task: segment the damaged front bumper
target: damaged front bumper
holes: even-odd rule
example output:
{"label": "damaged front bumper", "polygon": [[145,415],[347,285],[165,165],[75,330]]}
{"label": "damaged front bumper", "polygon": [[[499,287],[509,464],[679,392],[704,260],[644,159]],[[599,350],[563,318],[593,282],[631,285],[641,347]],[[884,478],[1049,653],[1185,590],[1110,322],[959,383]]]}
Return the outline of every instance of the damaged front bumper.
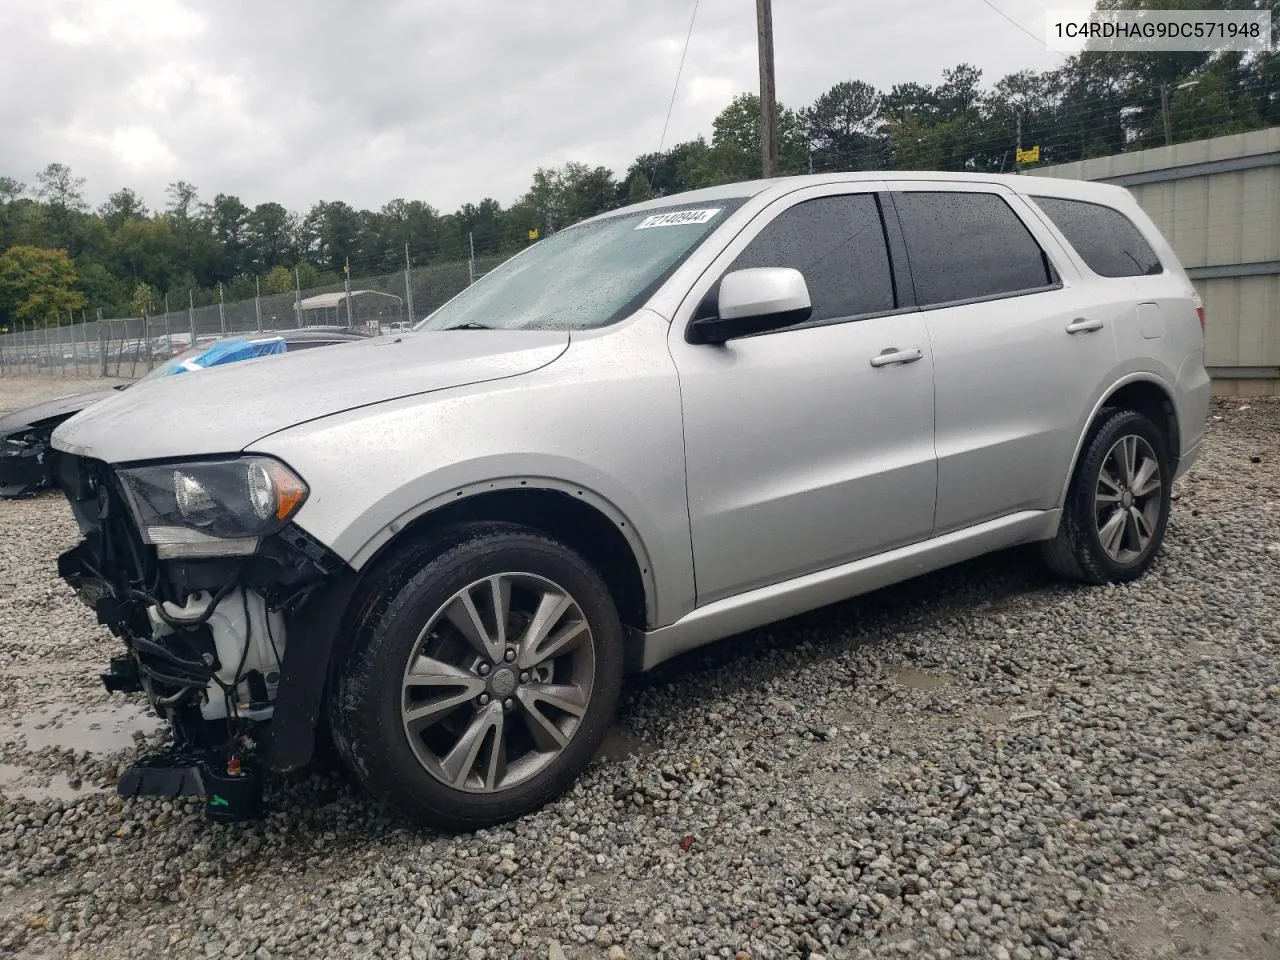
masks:
{"label": "damaged front bumper", "polygon": [[204,795],[211,818],[229,820],[255,815],[260,805],[262,773],[298,771],[311,760],[331,654],[356,577],[346,564],[294,524],[263,540],[252,557],[164,560],[142,540],[113,471],[100,461],[61,453],[55,461],[56,481],[67,497],[84,538],[58,559],[59,574],[125,647],[102,678],[108,690],[145,693],[158,714],[169,720],[174,742],[166,752],[139,760],[120,781],[120,795]]}
{"label": "damaged front bumper", "polygon": [[34,493],[49,484],[49,472],[47,461],[50,450],[46,438],[28,435],[23,437],[13,436],[0,438],[0,498],[14,498]]}

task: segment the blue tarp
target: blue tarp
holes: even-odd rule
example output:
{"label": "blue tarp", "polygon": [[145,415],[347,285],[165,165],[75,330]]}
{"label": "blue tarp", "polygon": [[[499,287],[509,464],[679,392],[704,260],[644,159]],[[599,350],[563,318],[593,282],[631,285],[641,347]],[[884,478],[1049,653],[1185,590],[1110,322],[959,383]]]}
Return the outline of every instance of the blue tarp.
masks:
{"label": "blue tarp", "polygon": [[178,374],[200,369],[286,352],[286,346],[283,338],[276,338],[250,340],[239,338],[220,340],[201,353],[183,358],[173,366],[168,375]]}

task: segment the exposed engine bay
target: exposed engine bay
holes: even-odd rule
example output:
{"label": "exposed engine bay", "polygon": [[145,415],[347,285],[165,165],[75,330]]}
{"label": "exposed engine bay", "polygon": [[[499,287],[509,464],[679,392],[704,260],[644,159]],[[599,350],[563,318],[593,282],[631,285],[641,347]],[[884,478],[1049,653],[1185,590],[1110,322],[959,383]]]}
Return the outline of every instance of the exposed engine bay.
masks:
{"label": "exposed engine bay", "polygon": [[[328,596],[336,581],[339,603],[347,596],[340,587],[347,567],[299,528],[288,524],[256,541],[247,555],[209,558],[162,557],[166,549],[145,541],[119,474],[98,461],[61,454],[55,465],[58,481],[70,503],[85,539],[59,558],[59,573],[125,647],[102,678],[109,691],[144,693],[155,711],[170,723],[174,741],[164,752],[138,760],[119,783],[120,795],[206,796],[209,817],[221,820],[247,819],[259,814],[264,770],[295,770],[310,760],[319,703],[337,619],[328,602],[315,603],[316,592]],[[300,628],[317,639],[312,657],[288,656],[290,640]]]}

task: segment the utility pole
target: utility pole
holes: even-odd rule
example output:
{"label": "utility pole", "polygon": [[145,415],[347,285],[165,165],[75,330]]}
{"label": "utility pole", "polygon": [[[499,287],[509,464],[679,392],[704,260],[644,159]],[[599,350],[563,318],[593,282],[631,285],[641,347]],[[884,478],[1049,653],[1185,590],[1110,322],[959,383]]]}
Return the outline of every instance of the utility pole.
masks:
{"label": "utility pole", "polygon": [[1172,145],[1172,140],[1169,89],[1168,83],[1161,83],[1160,87],[1162,119],[1165,143],[1166,147]]}
{"label": "utility pole", "polygon": [[469,232],[468,236],[469,250],[468,266],[469,270],[469,285],[474,283],[476,278],[475,271],[475,258],[473,232]]}
{"label": "utility pole", "polygon": [[189,337],[188,347],[194,347],[197,339],[194,311],[193,291],[189,287],[189,306],[188,315]]}
{"label": "utility pole", "polygon": [[411,282],[411,267],[409,242],[405,242],[405,264],[406,305],[408,316],[408,321],[411,325],[416,322],[413,300],[413,292]]}
{"label": "utility pole", "polygon": [[300,269],[296,264],[295,269],[295,327],[301,327],[301,314],[300,279]]}
{"label": "utility pole", "polygon": [[1020,111],[1016,118],[1016,144],[1014,174],[1020,174],[1020,158],[1022,151],[1022,116]]}
{"label": "utility pole", "polygon": [[771,0],[757,0],[758,48],[760,82],[762,158],[763,176],[767,178],[777,177],[779,173],[779,157],[777,137],[777,104],[776,100]]}
{"label": "utility pole", "polygon": [[224,306],[223,289],[222,283],[218,282],[218,294],[219,302],[218,304],[221,334],[224,338],[227,334],[227,331]]}
{"label": "utility pole", "polygon": [[261,302],[260,279],[255,276],[255,308],[257,327],[257,332],[262,333],[262,317]]}
{"label": "utility pole", "polygon": [[351,329],[353,325],[352,317],[349,256],[344,260],[344,282],[347,328]]}

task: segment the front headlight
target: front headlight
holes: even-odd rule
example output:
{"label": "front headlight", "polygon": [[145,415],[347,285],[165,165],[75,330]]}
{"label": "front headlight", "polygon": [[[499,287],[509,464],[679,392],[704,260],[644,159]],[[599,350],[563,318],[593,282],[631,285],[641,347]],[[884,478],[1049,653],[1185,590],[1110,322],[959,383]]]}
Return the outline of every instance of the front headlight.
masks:
{"label": "front headlight", "polygon": [[261,538],[279,531],[303,504],[309,492],[304,482],[279,461],[265,457],[254,456],[237,459],[143,466],[118,471],[145,542],[155,545],[160,558],[234,556],[253,554]]}

